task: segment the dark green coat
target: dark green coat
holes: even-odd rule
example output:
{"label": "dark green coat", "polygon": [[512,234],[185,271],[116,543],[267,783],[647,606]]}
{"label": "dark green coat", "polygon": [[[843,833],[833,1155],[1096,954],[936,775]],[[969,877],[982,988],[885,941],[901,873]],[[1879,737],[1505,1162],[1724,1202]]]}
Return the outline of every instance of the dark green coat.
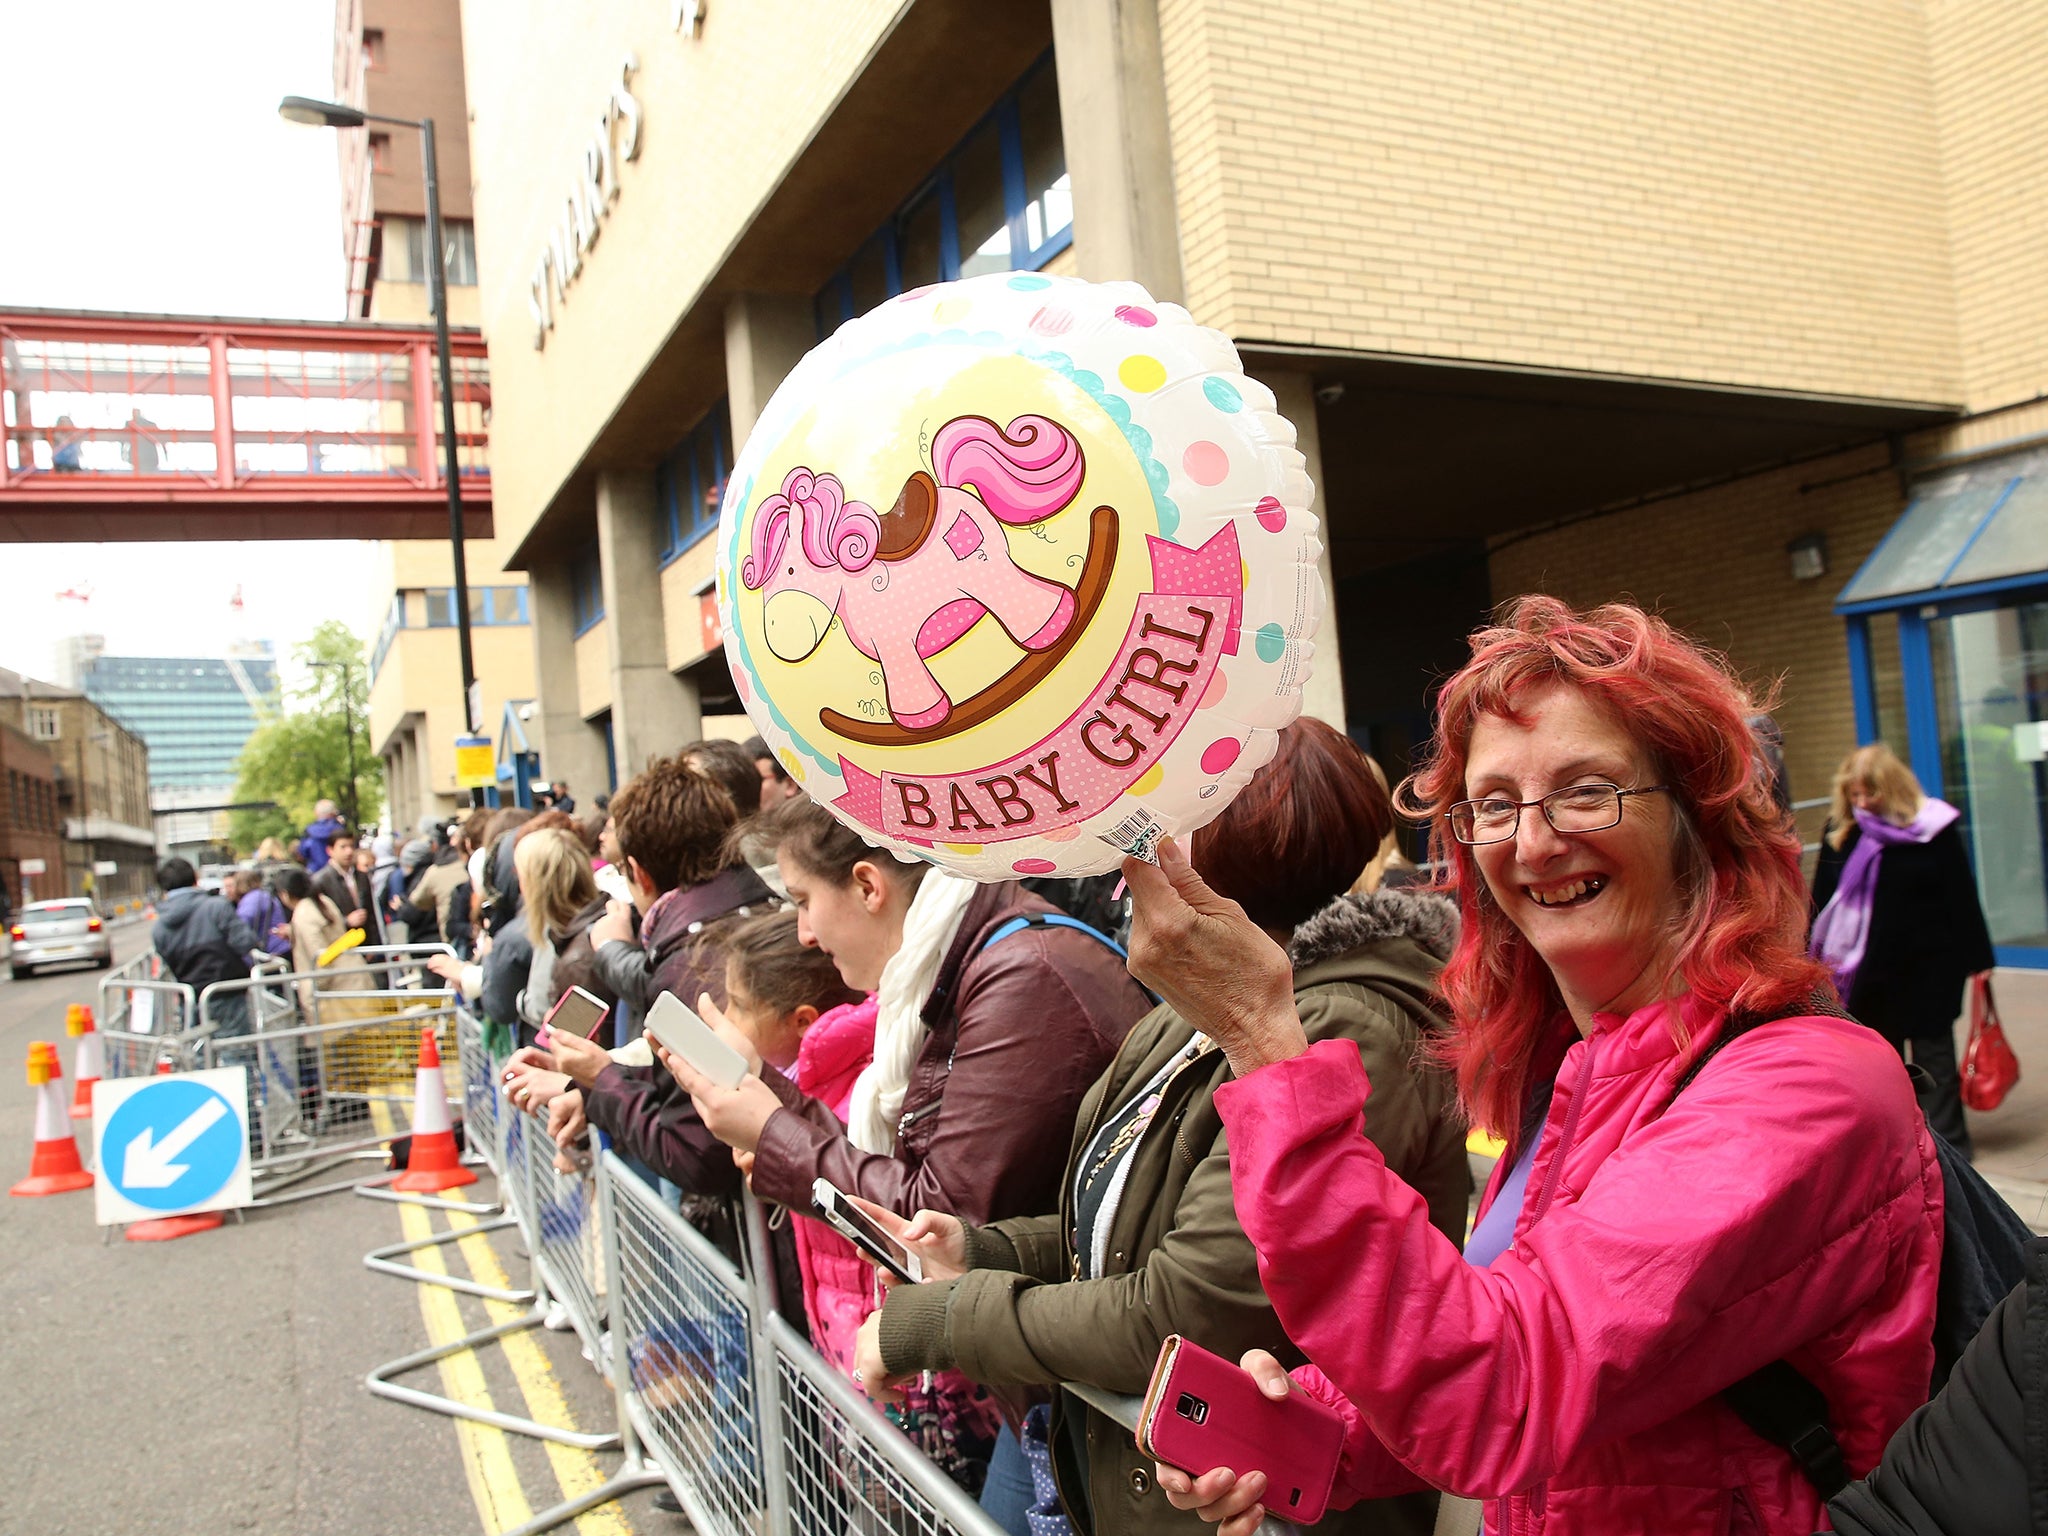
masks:
{"label": "dark green coat", "polygon": [[[1110,1230],[1103,1276],[1077,1281],[1072,1210],[1075,1167],[1101,1123],[1192,1040],[1191,1026],[1163,1004],[1135,1025],[1109,1069],[1082,1101],[1057,1215],[1008,1220],[968,1230],[970,1272],[954,1282],[894,1289],[881,1318],[881,1347],[890,1372],[952,1368],[991,1385],[1041,1385],[1073,1380],[1125,1395],[1144,1392],[1163,1339],[1176,1332],[1230,1359],[1257,1346],[1299,1363],[1262,1291],[1255,1253],[1234,1212],[1225,1134],[1212,1095],[1230,1073],[1220,1048],[1204,1051],[1172,1077],[1137,1148]],[[1463,1136],[1449,1076],[1419,1057],[1424,1032],[1442,1026],[1434,980],[1455,936],[1456,912],[1447,899],[1406,889],[1340,898],[1293,935],[1296,1001],[1309,1038],[1357,1040],[1373,1089],[1364,1127],[1393,1169],[1427,1198],[1437,1227],[1462,1242],[1471,1192]],[[1172,1508],[1152,1484],[1151,1461],[1137,1451],[1129,1430],[1065,1393],[1054,1394],[1054,1464],[1070,1514],[1079,1532],[1198,1531],[1202,1522]],[[1328,1516],[1318,1531],[1428,1533],[1435,1497],[1367,1504]]]}

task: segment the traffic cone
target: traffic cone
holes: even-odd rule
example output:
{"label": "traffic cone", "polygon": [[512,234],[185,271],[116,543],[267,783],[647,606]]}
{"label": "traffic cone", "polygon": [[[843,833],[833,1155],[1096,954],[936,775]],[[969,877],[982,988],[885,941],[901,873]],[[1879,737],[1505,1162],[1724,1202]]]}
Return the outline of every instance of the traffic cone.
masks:
{"label": "traffic cone", "polygon": [[436,1192],[477,1182],[477,1174],[461,1165],[448,1112],[440,1058],[435,1031],[431,1027],[422,1030],[407,1170],[393,1181],[391,1189],[410,1192]]}
{"label": "traffic cone", "polygon": [[84,1169],[78,1155],[61,1088],[61,1071],[55,1044],[36,1040],[30,1044],[27,1066],[28,1083],[37,1093],[35,1139],[30,1176],[10,1188],[11,1196],[42,1196],[89,1188],[95,1177]]}
{"label": "traffic cone", "polygon": [[70,1114],[72,1119],[88,1119],[92,1113],[92,1087],[103,1075],[104,1065],[103,1048],[90,1005],[74,1003],[67,1008],[66,1032],[76,1039],[74,1058],[74,1091]]}

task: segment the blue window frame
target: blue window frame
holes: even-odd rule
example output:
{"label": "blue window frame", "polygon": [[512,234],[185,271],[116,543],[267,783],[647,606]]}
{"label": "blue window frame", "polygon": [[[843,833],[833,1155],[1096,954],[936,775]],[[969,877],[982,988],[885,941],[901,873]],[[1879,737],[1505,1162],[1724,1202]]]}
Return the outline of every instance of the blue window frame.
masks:
{"label": "blue window frame", "polygon": [[[527,589],[522,587],[485,587],[473,586],[468,589],[471,627],[484,627],[522,625],[528,623]],[[425,589],[426,621],[429,628],[455,627],[457,622],[453,589]]]}
{"label": "blue window frame", "polygon": [[661,563],[666,565],[715,529],[724,488],[732,460],[729,403],[722,397],[674,447],[657,469],[657,504],[665,526]]}
{"label": "blue window frame", "polygon": [[594,544],[574,561],[571,571],[574,601],[575,634],[579,637],[605,618],[605,611],[599,552]]}
{"label": "blue window frame", "polygon": [[1072,244],[1072,198],[1063,147],[1054,61],[1050,49],[943,160],[937,171],[815,296],[814,313],[820,338],[889,297],[924,285],[988,272],[1039,269]]}

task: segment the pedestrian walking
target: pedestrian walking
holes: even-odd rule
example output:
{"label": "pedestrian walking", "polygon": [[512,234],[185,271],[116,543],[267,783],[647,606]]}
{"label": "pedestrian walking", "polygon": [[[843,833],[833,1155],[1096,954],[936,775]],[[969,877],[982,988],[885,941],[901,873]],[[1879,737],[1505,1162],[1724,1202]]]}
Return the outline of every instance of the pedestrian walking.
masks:
{"label": "pedestrian walking", "polygon": [[[1454,1017],[1445,1050],[1472,1121],[1507,1141],[1465,1252],[1428,1225],[1429,1205],[1358,1131],[1371,1120],[1368,1079],[1350,1042],[1307,1042],[1282,948],[1209,887],[1170,839],[1157,866],[1126,860],[1134,901],[1131,969],[1224,1048],[1234,1073],[1215,1096],[1230,1143],[1233,1194],[1280,1322],[1311,1363],[1293,1374],[1347,1425],[1335,1504],[1427,1485],[1488,1501],[1485,1527],[1499,1533],[1810,1536],[1821,1525],[1825,1451],[1861,1476],[1930,1388],[1943,1240],[1943,1171],[1897,1054],[1836,1008],[1824,966],[1807,954],[1799,841],[1756,766],[1747,719],[1759,709],[1725,662],[1628,604],[1576,613],[1549,597],[1526,597],[1473,639],[1471,661],[1443,686],[1428,766],[1405,786],[1458,890],[1462,930],[1441,982]],[[1263,1476],[1154,1470],[1172,1500],[1247,1536],[1264,1512]],[[1825,1409],[1776,1443],[1749,1428],[1731,1400],[1759,1375],[1804,1378]],[[1290,1390],[1278,1361],[1256,1350],[1245,1362],[1269,1396]]]}
{"label": "pedestrian walking", "polygon": [[1881,1034],[1922,1072],[1915,1083],[1929,1125],[1967,1156],[1972,1144],[1962,1105],[1954,1032],[1967,978],[1994,967],[1996,957],[1958,826],[1960,811],[1946,801],[1926,795],[1911,769],[1880,743],[1850,753],[1837,771],[1831,820],[1823,841],[1813,885],[1812,951],[1828,964],[1849,1013]]}

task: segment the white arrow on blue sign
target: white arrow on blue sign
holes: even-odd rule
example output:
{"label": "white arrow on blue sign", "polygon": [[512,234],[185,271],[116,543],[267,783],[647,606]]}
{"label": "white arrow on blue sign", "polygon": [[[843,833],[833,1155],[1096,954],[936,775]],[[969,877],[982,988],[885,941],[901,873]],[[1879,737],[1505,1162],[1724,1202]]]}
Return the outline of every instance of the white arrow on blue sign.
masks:
{"label": "white arrow on blue sign", "polygon": [[102,1079],[94,1088],[96,1195],[98,1221],[108,1224],[245,1205],[251,1200],[245,1068],[237,1067],[132,1079]]}

